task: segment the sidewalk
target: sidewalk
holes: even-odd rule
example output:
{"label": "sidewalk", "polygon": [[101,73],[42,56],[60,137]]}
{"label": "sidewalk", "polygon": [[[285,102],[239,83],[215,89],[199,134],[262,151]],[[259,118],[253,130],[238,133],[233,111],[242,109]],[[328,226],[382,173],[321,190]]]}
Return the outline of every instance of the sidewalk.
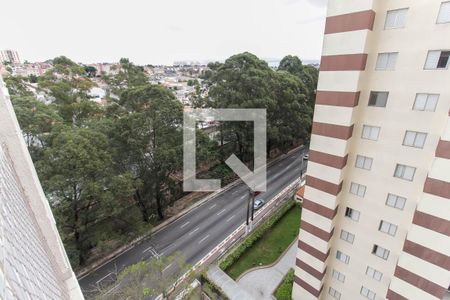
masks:
{"label": "sidewalk", "polygon": [[213,281],[217,286],[221,288],[226,295],[232,300],[254,300],[260,298],[255,298],[251,296],[248,292],[241,287],[230,277],[216,265],[210,265],[209,269],[207,273],[209,279]]}
{"label": "sidewalk", "polygon": [[272,295],[279,284],[287,273],[289,269],[294,268],[297,250],[297,244],[295,241],[280,260],[274,265],[270,267],[258,269],[247,273],[238,280],[237,284],[242,288],[252,295],[254,299],[269,300],[273,300]]}

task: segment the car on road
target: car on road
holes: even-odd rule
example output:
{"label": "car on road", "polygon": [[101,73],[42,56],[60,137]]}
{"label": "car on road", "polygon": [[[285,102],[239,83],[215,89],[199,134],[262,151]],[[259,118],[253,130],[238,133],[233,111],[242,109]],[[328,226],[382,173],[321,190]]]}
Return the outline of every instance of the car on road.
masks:
{"label": "car on road", "polygon": [[253,209],[256,210],[260,209],[265,203],[264,200],[260,199],[256,199],[253,206]]}
{"label": "car on road", "polygon": [[308,160],[309,158],[309,154],[308,153],[303,156],[303,160]]}

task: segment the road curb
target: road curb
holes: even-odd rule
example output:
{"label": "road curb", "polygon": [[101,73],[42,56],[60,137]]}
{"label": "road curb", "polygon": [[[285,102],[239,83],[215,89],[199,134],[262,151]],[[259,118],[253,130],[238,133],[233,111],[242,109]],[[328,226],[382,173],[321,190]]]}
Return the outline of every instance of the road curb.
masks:
{"label": "road curb", "polygon": [[[158,232],[187,214],[193,210],[208,202],[213,198],[243,182],[241,179],[237,179],[223,188],[208,195],[204,198],[185,209],[178,214],[169,218],[158,225],[152,228],[149,233],[141,236],[133,240],[128,244],[121,247],[115,251],[106,256],[98,262],[94,263],[90,266],[76,272],[76,276],[79,281],[97,269],[110,262],[117,257],[128,251],[132,248],[145,240],[145,239]],[[305,148],[305,146],[301,145],[275,158],[268,163],[267,163],[266,167],[270,167],[274,164],[287,157],[288,157],[298,150]]]}

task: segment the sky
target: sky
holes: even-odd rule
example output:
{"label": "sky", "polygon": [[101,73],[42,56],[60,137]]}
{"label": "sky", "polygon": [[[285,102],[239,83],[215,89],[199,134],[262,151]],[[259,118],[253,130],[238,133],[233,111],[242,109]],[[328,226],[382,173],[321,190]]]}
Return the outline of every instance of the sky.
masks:
{"label": "sky", "polygon": [[123,56],[138,64],[171,64],[175,61],[184,60],[204,61],[223,60],[234,54],[246,51],[251,52],[261,58],[272,58],[279,59],[289,54],[296,55],[305,60],[319,60],[321,52],[327,0],[76,0],[16,0],[3,2],[1,20],[3,30],[0,39],[0,49],[10,49],[17,50],[22,60],[27,60],[31,62],[42,61],[62,55],[80,63],[116,62]]}

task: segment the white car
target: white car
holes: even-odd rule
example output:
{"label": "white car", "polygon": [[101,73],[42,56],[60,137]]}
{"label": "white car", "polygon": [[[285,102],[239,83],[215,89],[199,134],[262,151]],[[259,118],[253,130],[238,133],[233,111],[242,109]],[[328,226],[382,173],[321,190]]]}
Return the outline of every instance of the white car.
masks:
{"label": "white car", "polygon": [[254,210],[258,210],[260,208],[265,204],[264,200],[260,199],[256,199],[254,203],[253,208]]}

